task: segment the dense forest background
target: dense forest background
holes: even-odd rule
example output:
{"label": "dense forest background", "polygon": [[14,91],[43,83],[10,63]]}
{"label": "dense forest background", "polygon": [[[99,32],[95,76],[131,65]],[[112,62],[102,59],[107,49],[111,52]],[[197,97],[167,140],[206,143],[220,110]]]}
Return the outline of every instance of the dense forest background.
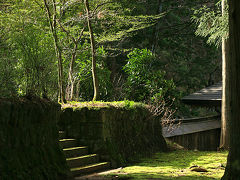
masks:
{"label": "dense forest background", "polygon": [[[59,97],[60,88],[58,83],[62,81],[62,88],[65,100],[84,101],[90,101],[93,97],[92,62],[92,53],[94,52],[96,63],[96,71],[99,87],[99,96],[98,100],[107,101],[130,100],[139,101],[147,103],[160,100],[166,102],[179,109],[178,116],[182,117],[187,110],[179,101],[183,96],[217,82],[221,81],[221,50],[215,45],[207,43],[208,33],[205,38],[199,36],[207,27],[201,29],[201,16],[207,26],[212,27],[211,14],[207,14],[210,20],[206,21],[206,10],[211,11],[214,19],[217,13],[221,13],[221,7],[217,6],[218,1],[202,0],[177,0],[173,1],[165,0],[89,0],[90,15],[87,11],[85,1],[77,0],[18,0],[14,1],[6,0],[0,0],[0,91],[1,97],[11,97],[35,95],[57,101]],[[93,30],[92,37],[90,31],[89,22]],[[62,67],[62,76],[58,75]]]}

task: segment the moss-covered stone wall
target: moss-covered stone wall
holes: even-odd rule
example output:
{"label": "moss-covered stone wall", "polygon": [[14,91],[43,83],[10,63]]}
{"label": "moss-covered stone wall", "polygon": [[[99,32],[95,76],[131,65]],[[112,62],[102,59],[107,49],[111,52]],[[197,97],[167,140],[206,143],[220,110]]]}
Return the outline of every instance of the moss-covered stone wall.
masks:
{"label": "moss-covered stone wall", "polygon": [[112,162],[113,166],[117,166],[125,164],[126,162],[144,154],[148,154],[157,150],[166,150],[166,144],[164,139],[161,134],[161,124],[159,119],[153,118],[147,108],[143,106],[134,106],[129,108],[123,107],[113,107],[90,108],[86,107],[82,108],[76,108],[69,107],[63,109],[59,124],[66,132],[69,137],[72,137],[77,139],[80,145],[87,145],[92,152],[101,154],[104,159]]}
{"label": "moss-covered stone wall", "polygon": [[65,178],[68,170],[64,156],[58,142],[58,130],[56,124],[59,117],[60,105],[39,99],[30,100],[24,99],[11,100],[7,99],[0,99],[0,179],[3,180],[47,180],[58,180],[60,177]]}

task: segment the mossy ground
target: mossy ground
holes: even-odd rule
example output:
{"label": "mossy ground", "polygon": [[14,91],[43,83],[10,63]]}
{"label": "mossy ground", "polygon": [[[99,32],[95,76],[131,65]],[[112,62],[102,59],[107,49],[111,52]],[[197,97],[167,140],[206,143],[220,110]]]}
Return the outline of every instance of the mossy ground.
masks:
{"label": "mossy ground", "polygon": [[[179,150],[166,153],[158,153],[154,154],[151,158],[147,158],[143,159],[139,163],[128,166],[120,170],[118,169],[115,173],[114,171],[107,175],[113,177],[119,177],[116,179],[127,179],[146,180],[150,179],[167,180],[173,179],[184,180],[199,180],[220,179],[223,175],[227,159],[227,152],[202,152],[196,151]],[[197,165],[207,170],[209,172],[195,172],[190,170],[190,167],[196,165]]]}

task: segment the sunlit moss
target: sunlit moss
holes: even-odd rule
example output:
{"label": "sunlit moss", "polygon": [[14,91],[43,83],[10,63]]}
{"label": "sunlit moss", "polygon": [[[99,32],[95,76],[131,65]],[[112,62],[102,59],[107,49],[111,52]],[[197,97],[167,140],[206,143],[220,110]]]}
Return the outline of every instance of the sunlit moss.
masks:
{"label": "sunlit moss", "polygon": [[[126,167],[110,174],[107,176],[119,176],[120,178],[139,179],[150,179],[154,178],[167,180],[168,179],[191,180],[200,179],[198,180],[220,179],[223,175],[226,163],[227,157],[227,152],[205,152],[191,151],[179,150],[174,152],[166,153],[157,153],[150,158],[145,158],[139,163],[132,165]],[[200,166],[204,168],[209,172],[195,172],[190,170],[190,167],[194,165]]]}
{"label": "sunlit moss", "polygon": [[146,107],[146,105],[142,103],[135,102],[133,101],[126,100],[124,101],[115,101],[111,102],[95,101],[84,102],[70,101],[65,104],[62,104],[62,108],[64,109],[67,108],[80,109],[86,107],[90,109],[96,109],[112,107],[119,108],[132,109],[138,107]]}

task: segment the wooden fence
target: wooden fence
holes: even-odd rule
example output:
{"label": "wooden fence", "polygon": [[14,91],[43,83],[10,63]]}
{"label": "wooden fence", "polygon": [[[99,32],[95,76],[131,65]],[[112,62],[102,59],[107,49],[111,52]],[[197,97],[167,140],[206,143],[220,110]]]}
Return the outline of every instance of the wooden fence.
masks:
{"label": "wooden fence", "polygon": [[216,150],[219,146],[221,129],[221,120],[220,116],[209,116],[211,117],[193,118],[176,120],[172,123],[167,125],[168,126],[163,127],[162,132],[164,137],[182,146],[187,149],[191,150],[212,151]]}

